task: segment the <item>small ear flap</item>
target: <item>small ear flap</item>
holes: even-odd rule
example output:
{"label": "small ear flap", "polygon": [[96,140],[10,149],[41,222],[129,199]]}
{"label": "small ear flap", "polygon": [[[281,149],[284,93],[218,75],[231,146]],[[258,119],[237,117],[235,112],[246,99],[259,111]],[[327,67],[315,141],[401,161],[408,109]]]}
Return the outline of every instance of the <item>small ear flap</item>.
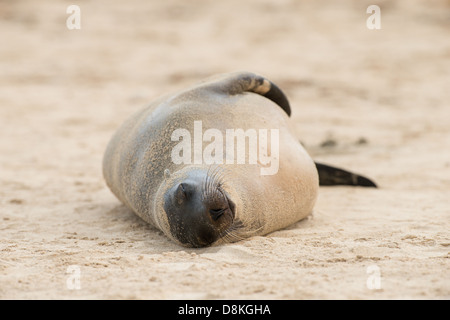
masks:
{"label": "small ear flap", "polygon": [[291,113],[291,109],[288,101],[284,93],[272,82],[266,78],[249,72],[236,72],[228,75],[226,78],[219,80],[220,84],[221,85],[216,87],[221,91],[233,95],[240,94],[246,92],[252,92],[263,96],[271,100],[280,106],[290,117]]}

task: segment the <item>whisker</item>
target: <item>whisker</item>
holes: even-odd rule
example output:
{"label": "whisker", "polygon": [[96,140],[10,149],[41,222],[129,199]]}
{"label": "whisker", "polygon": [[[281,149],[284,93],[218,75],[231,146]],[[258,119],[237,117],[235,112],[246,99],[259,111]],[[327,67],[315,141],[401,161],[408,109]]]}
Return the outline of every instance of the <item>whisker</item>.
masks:
{"label": "whisker", "polygon": [[224,239],[222,240],[227,243],[237,242],[241,241],[245,239],[245,237],[240,236],[230,231],[227,231],[223,237],[220,239]]}
{"label": "whisker", "polygon": [[214,171],[213,166],[214,165],[211,165],[208,170],[207,175],[207,181],[205,189],[206,196],[208,197],[210,195],[210,191],[211,179],[212,172]]}
{"label": "whisker", "polygon": [[215,194],[214,192],[220,183],[217,178],[219,173],[220,171],[221,173],[221,167],[217,166],[212,170],[211,174],[208,173],[208,182],[206,188],[206,196],[208,197]]}
{"label": "whisker", "polygon": [[219,167],[218,166],[214,172],[213,171],[212,178],[212,186],[215,186],[219,184],[219,178],[218,180],[219,174],[220,174],[222,169]]}
{"label": "whisker", "polygon": [[220,237],[225,243],[237,242],[245,239],[246,238],[235,233],[239,230],[244,226],[242,222],[238,220],[236,220],[229,228],[223,231]]}
{"label": "whisker", "polygon": [[211,164],[208,168],[207,172],[205,176],[205,178],[203,182],[203,186],[202,193],[203,200],[205,200],[206,199],[208,195],[207,190],[208,182],[210,174],[209,173],[212,167],[212,165]]}

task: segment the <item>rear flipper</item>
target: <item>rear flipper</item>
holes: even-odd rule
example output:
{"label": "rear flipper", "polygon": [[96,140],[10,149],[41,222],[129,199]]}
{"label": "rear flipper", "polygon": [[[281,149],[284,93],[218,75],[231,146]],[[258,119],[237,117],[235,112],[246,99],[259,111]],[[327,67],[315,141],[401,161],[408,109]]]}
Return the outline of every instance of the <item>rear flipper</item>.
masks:
{"label": "rear flipper", "polygon": [[319,177],[319,183],[321,186],[342,185],[356,186],[371,187],[377,187],[375,183],[369,179],[365,177],[352,173],[342,169],[338,168],[315,162],[316,167],[318,171]]}

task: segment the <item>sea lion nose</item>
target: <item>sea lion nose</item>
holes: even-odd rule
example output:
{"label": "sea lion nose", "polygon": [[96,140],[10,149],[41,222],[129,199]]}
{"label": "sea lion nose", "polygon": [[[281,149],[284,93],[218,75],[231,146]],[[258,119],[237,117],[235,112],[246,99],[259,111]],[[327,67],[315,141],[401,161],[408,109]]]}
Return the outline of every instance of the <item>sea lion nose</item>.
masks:
{"label": "sea lion nose", "polygon": [[200,188],[191,182],[185,181],[178,185],[178,187],[175,192],[175,197],[179,205],[183,205],[186,209],[189,208],[188,215],[200,222],[201,221],[207,222],[208,221],[216,222],[224,213],[229,207],[227,200],[222,193],[218,192],[217,191],[213,197],[202,197],[202,190],[196,190]]}
{"label": "sea lion nose", "polygon": [[201,247],[209,245],[217,240],[232,223],[234,218],[234,205],[225,192],[217,185],[205,183],[204,176],[195,177],[191,176],[184,179],[173,186],[165,195],[165,200],[164,207],[172,236],[184,244],[195,247]]}

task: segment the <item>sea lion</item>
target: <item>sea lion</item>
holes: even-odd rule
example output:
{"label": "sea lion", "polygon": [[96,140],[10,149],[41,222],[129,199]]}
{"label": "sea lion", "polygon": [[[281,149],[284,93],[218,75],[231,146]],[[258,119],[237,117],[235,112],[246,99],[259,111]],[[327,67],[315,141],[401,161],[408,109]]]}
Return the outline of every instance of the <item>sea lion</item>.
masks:
{"label": "sea lion", "polygon": [[248,72],[238,72],[211,78],[183,91],[164,96],[136,113],[123,124],[114,135],[108,145],[103,160],[103,172],[107,185],[118,198],[144,220],[161,230],[167,236],[183,246],[200,247],[227,242],[232,242],[252,236],[263,235],[288,226],[306,217],[312,212],[317,196],[320,177],[326,185],[342,184],[375,186],[370,180],[343,170],[314,162],[294,135],[289,118],[291,109],[285,94],[267,78]]}

